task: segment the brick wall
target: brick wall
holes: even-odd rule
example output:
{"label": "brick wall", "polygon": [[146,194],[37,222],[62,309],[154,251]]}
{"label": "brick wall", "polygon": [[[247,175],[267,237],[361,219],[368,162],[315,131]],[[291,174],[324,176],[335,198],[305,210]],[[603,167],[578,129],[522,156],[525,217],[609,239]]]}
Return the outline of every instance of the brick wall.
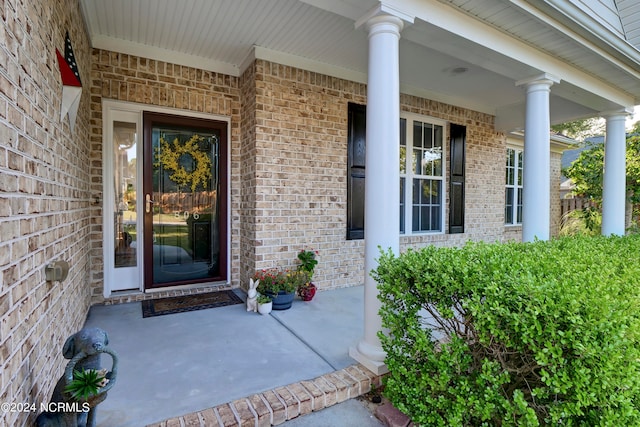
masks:
{"label": "brick wall", "polygon": [[256,236],[256,107],[256,67],[254,62],[244,72],[240,80],[241,104],[241,126],[240,167],[241,182],[240,195],[241,199],[240,212],[240,281],[245,287],[251,275],[256,269],[255,260]]}
{"label": "brick wall", "polygon": [[[231,232],[232,285],[244,287],[254,270],[278,266],[295,266],[297,252],[303,248],[318,250],[320,254],[314,281],[325,289],[361,284],[363,277],[363,241],[346,239],[346,218],[347,106],[349,102],[366,103],[366,85],[261,60],[254,61],[238,79],[187,67],[97,49],[93,53],[91,124],[92,191],[101,192],[102,122],[101,99],[107,98],[230,116],[232,132],[231,163]],[[499,241],[519,238],[520,230],[504,227],[504,164],[494,160],[505,156],[506,138],[494,131],[492,116],[408,95],[401,95],[401,110],[465,125],[467,130],[466,199],[465,234],[430,234],[401,237],[402,249],[428,244],[457,245],[469,240]],[[99,218],[95,218],[92,239],[92,293],[94,302],[102,301],[102,231]]]}
{"label": "brick wall", "polygon": [[[314,282],[324,289],[360,284],[363,280],[363,240],[346,241],[347,102],[366,103],[366,89],[365,85],[264,61],[255,61],[256,96],[255,235],[255,268],[296,265],[296,253],[303,248],[312,248],[321,252]],[[506,138],[494,131],[493,116],[407,95],[401,95],[401,110],[433,117],[464,125],[467,129],[466,197],[465,234],[429,234],[401,237],[401,248],[427,244],[450,245],[461,244],[468,240],[504,240],[504,161],[495,161],[506,156]]]}
{"label": "brick wall", "polygon": [[323,289],[360,284],[363,279],[363,241],[346,241],[346,217],[347,195],[346,179],[347,141],[347,102],[365,103],[366,90],[365,85],[264,61],[258,60],[256,64],[256,199],[255,264],[257,269],[278,266],[295,266],[298,251],[304,248],[320,251],[319,261],[313,281]]}
{"label": "brick wall", "polygon": [[[61,354],[63,341],[82,326],[89,306],[88,280],[90,267],[88,254],[91,248],[88,237],[92,226],[92,218],[100,212],[91,205],[88,132],[89,126],[89,93],[90,51],[77,0],[22,1],[8,0],[0,2],[0,209],[0,402],[40,403],[48,401],[51,392],[67,361]],[[84,88],[74,132],[70,131],[67,117],[60,119],[62,85],[55,52],[56,48],[64,52],[64,31],[69,31]],[[71,267],[68,278],[63,282],[45,282],[44,266],[56,259],[69,261]],[[36,414],[2,412],[0,416],[0,425],[19,426],[32,424]]]}

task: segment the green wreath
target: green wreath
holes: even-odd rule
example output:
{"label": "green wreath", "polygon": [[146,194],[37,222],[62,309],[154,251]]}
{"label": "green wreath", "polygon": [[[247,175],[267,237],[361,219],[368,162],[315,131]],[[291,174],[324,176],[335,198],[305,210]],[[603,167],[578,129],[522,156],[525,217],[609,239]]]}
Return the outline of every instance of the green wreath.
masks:
{"label": "green wreath", "polygon": [[[170,172],[169,178],[180,186],[187,186],[191,188],[191,191],[195,191],[200,182],[206,191],[211,175],[211,169],[212,165],[211,160],[207,152],[200,150],[199,143],[205,139],[195,133],[189,140],[182,144],[176,137],[171,144],[161,136],[160,143],[159,152],[157,156],[159,164],[166,170]],[[190,156],[195,164],[195,168],[190,172],[180,163],[184,156]]]}

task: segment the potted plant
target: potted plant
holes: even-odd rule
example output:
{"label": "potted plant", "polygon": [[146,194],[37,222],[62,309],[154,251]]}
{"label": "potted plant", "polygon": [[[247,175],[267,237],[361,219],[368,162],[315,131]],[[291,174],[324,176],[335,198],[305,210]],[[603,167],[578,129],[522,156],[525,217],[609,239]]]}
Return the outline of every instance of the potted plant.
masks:
{"label": "potted plant", "polygon": [[296,277],[291,275],[291,270],[271,269],[258,271],[254,276],[254,280],[261,280],[257,290],[260,294],[272,297],[273,310],[285,310],[291,307],[297,287]]}
{"label": "potted plant", "polygon": [[316,286],[312,283],[312,279],[316,265],[318,264],[316,257],[319,253],[316,251],[307,250],[303,249],[298,253],[297,257],[301,264],[298,267],[298,271],[307,273],[307,280],[298,286],[297,293],[303,301],[311,301],[316,293]]}
{"label": "potted plant", "polygon": [[106,386],[109,381],[106,377],[107,373],[106,369],[99,370],[91,369],[84,370],[73,370],[73,380],[67,384],[64,390],[65,392],[70,394],[73,399],[82,402],[89,402],[92,407],[96,405],[102,397],[99,392],[102,388]]}
{"label": "potted plant", "polygon": [[265,315],[269,314],[272,310],[272,299],[270,296],[261,294],[257,296],[258,311],[260,314]]}

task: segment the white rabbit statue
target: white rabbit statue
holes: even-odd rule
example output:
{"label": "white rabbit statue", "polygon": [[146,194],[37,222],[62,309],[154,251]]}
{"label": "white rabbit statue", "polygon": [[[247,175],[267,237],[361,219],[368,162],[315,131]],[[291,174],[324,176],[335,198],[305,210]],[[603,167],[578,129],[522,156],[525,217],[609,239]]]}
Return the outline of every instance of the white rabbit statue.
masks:
{"label": "white rabbit statue", "polygon": [[250,279],[249,287],[247,297],[246,303],[248,312],[250,311],[257,312],[257,297],[258,295],[257,288],[259,284],[259,280],[254,281],[253,279]]}

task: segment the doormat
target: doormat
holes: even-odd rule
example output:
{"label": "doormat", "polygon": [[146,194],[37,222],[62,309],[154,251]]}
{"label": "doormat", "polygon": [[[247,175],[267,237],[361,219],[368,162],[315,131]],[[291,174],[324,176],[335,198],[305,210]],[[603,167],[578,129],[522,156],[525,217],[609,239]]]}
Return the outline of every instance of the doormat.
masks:
{"label": "doormat", "polygon": [[242,299],[229,289],[225,291],[221,291],[198,294],[189,295],[142,301],[142,308],[143,318],[151,317],[169,314],[179,313],[225,306],[239,304],[243,303]]}

